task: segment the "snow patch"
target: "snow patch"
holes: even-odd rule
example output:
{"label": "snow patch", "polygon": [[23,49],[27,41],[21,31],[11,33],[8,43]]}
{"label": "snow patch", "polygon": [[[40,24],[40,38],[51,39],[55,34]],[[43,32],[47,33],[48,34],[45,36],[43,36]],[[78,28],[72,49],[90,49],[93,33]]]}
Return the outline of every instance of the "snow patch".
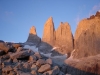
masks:
{"label": "snow patch", "polygon": [[59,47],[54,47],[50,50],[52,51],[58,48]]}
{"label": "snow patch", "polygon": [[36,49],[36,46],[33,46],[25,45],[24,48],[29,49],[35,52],[39,52],[37,47]]}
{"label": "snow patch", "polygon": [[46,57],[50,58],[52,53],[49,53],[45,54],[41,52],[40,53],[40,54],[45,56]]}
{"label": "snow patch", "polygon": [[52,53],[49,53],[45,54],[41,52],[40,54],[44,55],[46,57],[53,58],[57,59],[56,58],[62,59],[66,59],[67,58],[67,54],[60,56],[51,56]]}

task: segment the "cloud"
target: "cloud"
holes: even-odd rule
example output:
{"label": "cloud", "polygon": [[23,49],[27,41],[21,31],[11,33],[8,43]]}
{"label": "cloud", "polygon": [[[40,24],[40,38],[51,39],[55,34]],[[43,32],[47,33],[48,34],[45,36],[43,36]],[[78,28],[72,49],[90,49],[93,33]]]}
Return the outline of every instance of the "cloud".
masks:
{"label": "cloud", "polygon": [[98,4],[93,6],[89,13],[89,17],[90,16],[94,14],[98,11],[100,12],[100,3]]}

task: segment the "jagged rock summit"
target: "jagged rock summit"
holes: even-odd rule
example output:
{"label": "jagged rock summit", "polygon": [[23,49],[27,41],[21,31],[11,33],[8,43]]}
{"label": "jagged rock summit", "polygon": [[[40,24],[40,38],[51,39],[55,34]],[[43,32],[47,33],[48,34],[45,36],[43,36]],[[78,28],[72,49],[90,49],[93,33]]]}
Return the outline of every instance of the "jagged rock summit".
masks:
{"label": "jagged rock summit", "polygon": [[70,25],[66,22],[66,23],[61,22],[60,25],[56,31],[55,31],[53,19],[51,16],[46,22],[44,26],[43,37],[42,36],[42,41],[45,42],[53,47],[57,47],[56,48],[55,50],[59,53],[64,54],[69,53],[70,54],[73,49],[73,37],[71,31]]}
{"label": "jagged rock summit", "polygon": [[59,47],[61,47],[60,53],[62,51],[63,54],[67,53],[71,53],[71,52],[73,49],[73,37],[70,26],[66,21],[65,23],[61,22],[60,25],[56,31],[56,39],[55,43],[56,41],[55,45]]}
{"label": "jagged rock summit", "polygon": [[36,30],[36,29],[33,25],[30,29],[30,32],[28,33],[35,35],[37,35]]}
{"label": "jagged rock summit", "polygon": [[54,45],[55,39],[55,31],[53,19],[51,16],[46,22],[44,26],[43,34],[42,41],[47,43],[51,45],[51,46]]}
{"label": "jagged rock summit", "polygon": [[33,25],[30,29],[29,35],[26,43],[35,43],[33,44],[37,45],[41,42],[41,38],[37,36],[36,29]]}

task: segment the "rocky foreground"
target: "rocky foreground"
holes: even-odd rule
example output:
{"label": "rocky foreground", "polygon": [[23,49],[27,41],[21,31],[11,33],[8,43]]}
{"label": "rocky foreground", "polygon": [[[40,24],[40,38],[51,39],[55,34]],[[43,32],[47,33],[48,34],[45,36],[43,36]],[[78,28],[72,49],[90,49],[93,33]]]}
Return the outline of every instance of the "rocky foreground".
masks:
{"label": "rocky foreground", "polygon": [[12,43],[10,43],[0,42],[0,75],[65,75],[64,71],[63,73],[63,68],[52,61],[52,59],[42,56],[39,52],[33,52],[33,51],[29,49],[25,49],[22,44]]}

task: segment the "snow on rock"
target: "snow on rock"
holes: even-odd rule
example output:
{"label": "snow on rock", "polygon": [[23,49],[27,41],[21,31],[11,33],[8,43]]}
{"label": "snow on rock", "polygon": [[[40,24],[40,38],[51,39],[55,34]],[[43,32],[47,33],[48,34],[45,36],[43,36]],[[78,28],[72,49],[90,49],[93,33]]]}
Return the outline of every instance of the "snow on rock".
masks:
{"label": "snow on rock", "polygon": [[52,51],[56,49],[58,49],[58,47],[54,47],[50,50]]}
{"label": "snow on rock", "polygon": [[40,53],[40,54],[45,56],[46,57],[50,58],[52,53],[49,53],[45,54],[41,52]]}
{"label": "snow on rock", "polygon": [[35,47],[37,46],[33,46],[25,45],[24,47],[25,49],[29,49],[35,52],[40,52],[37,50],[39,49]]}

